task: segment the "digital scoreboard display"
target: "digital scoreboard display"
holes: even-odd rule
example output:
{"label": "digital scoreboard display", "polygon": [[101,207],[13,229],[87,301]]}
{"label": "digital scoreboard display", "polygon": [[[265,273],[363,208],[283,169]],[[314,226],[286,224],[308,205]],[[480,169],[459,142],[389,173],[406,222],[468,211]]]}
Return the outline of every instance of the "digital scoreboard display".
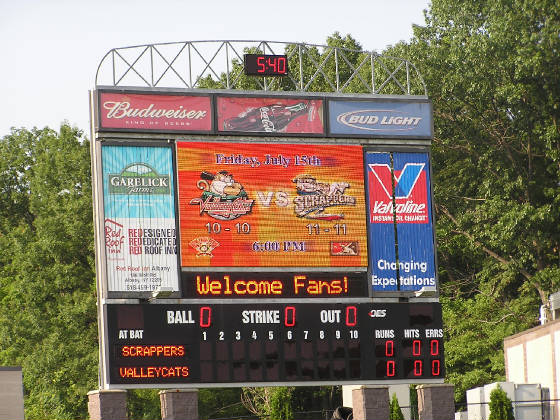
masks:
{"label": "digital scoreboard display", "polygon": [[180,141],[176,143],[181,250],[181,267],[367,267],[368,261],[363,158],[361,146],[342,145],[265,144],[243,143],[194,142]]}
{"label": "digital scoreboard display", "polygon": [[[426,139],[432,138],[432,106],[426,99],[338,98],[332,95],[307,95],[224,91],[192,93],[153,89],[147,92],[105,88],[92,98],[96,138],[104,142],[94,147],[96,226],[96,249],[103,269],[98,271],[99,316],[102,321],[103,388],[139,388],[293,385],[419,383],[445,381],[442,311],[436,297],[414,302],[413,293],[423,290],[437,293],[430,157]],[[244,65],[246,75],[281,76],[289,74],[286,55],[245,54]],[[146,132],[167,133],[166,142],[147,136]],[[397,145],[399,138],[407,139],[406,145]]]}
{"label": "digital scoreboard display", "polygon": [[175,305],[169,304],[108,305],[110,383],[119,385],[170,384],[195,387],[210,383],[235,385],[260,384],[288,385],[299,382],[326,383],[362,383],[399,380],[417,383],[423,381],[444,378],[443,331],[441,320],[441,306],[437,303],[362,303],[356,304],[291,303],[287,304],[239,304]]}
{"label": "digital scoreboard display", "polygon": [[246,75],[255,76],[284,76],[288,74],[288,59],[286,55],[255,54],[244,54],[244,69]]}
{"label": "digital scoreboard display", "polygon": [[243,299],[251,298],[255,299],[270,298],[330,298],[353,297],[369,297],[368,290],[366,272],[298,272],[242,272],[220,271],[216,272],[196,271],[194,272],[183,272],[181,276],[184,296],[208,299],[214,298]]}

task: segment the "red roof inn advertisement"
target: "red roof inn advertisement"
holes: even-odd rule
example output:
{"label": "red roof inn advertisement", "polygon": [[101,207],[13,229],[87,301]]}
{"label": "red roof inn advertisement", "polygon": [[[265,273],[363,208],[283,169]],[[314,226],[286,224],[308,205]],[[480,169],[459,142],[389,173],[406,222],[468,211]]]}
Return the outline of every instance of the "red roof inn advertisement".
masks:
{"label": "red roof inn advertisement", "polygon": [[101,129],[149,130],[158,131],[167,131],[210,132],[212,125],[211,98],[208,96],[164,95],[100,92],[99,101],[99,124]]}
{"label": "red roof inn advertisement", "polygon": [[315,99],[294,98],[232,97],[217,97],[218,131],[223,132],[256,133],[277,133],[324,134],[323,111],[323,101]]}

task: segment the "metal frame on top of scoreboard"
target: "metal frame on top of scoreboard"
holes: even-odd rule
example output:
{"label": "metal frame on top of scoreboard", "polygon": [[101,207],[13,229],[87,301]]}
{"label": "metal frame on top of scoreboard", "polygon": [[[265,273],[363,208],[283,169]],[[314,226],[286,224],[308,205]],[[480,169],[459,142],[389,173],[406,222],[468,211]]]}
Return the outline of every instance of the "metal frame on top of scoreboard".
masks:
{"label": "metal frame on top of scoreboard", "polygon": [[[100,344],[100,388],[142,388],[238,386],[291,383],[297,385],[442,382],[444,373],[441,316],[438,301],[437,264],[433,223],[430,148],[433,126],[431,101],[424,95],[398,95],[216,90],[130,86],[98,85],[90,94],[92,121],[92,167]],[[297,340],[297,359],[306,360],[305,352],[324,353],[331,364],[309,359],[307,364],[288,361],[290,345],[269,348],[278,337],[287,342],[304,331],[275,325],[290,305],[306,316],[305,325],[322,325],[316,318],[351,311],[361,314],[361,324],[399,308],[410,312],[409,318],[400,314],[399,332],[374,319],[376,340],[362,344],[363,351],[381,351],[376,346],[385,346],[385,355],[374,360],[387,365],[371,372],[365,368],[371,355],[352,356],[358,330],[334,325],[320,332],[308,349]],[[239,307],[256,308],[245,330],[204,332],[204,313]],[[183,366],[187,346],[196,345],[196,354],[210,352],[215,359],[200,363],[231,363],[228,376],[210,368]],[[230,347],[222,351],[217,343],[208,348],[173,338],[173,332],[199,331],[203,335],[226,336]],[[250,334],[270,337],[260,345],[261,361],[250,360],[250,354],[235,360],[236,340],[248,339]],[[167,328],[137,322],[154,313],[166,318]],[[154,338],[158,328],[172,335],[161,335],[161,361]],[[410,352],[409,359],[392,360],[396,352]],[[347,332],[351,336],[339,350],[337,340]],[[396,260],[397,244],[378,246],[386,240],[398,242],[400,261]],[[395,366],[411,375],[395,379]],[[269,319],[269,328],[250,323]],[[431,314],[421,322],[417,310]],[[322,342],[324,334],[329,336],[326,354]],[[171,370],[162,360],[179,364]],[[144,329],[151,331],[152,339],[143,337]],[[151,304],[162,308],[161,313],[149,309]],[[278,256],[283,252],[295,252],[289,258]],[[340,366],[352,359],[354,368]],[[242,351],[252,352],[249,340]],[[294,236],[303,232],[309,240]],[[224,351],[235,359],[219,356]],[[343,238],[349,228],[352,238]],[[235,316],[248,317],[247,310]],[[201,324],[193,331],[191,323]]]}

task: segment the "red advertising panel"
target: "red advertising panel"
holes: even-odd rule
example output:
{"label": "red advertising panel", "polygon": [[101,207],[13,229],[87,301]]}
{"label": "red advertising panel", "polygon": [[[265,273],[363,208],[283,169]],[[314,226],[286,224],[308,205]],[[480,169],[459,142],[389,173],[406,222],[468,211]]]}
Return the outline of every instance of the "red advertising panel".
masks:
{"label": "red advertising panel", "polygon": [[323,120],[323,101],[316,99],[270,97],[272,98],[254,97],[217,97],[217,106],[218,131],[223,132],[258,133],[272,133],[323,134],[325,130]]}
{"label": "red advertising panel", "polygon": [[99,92],[99,123],[101,129],[127,129],[131,130],[178,131],[210,132],[212,125],[211,98],[208,96],[165,95]]}
{"label": "red advertising panel", "polygon": [[177,154],[182,267],[272,267],[276,266],[307,267],[367,267],[367,238],[362,150],[360,146],[316,145],[177,142]]}

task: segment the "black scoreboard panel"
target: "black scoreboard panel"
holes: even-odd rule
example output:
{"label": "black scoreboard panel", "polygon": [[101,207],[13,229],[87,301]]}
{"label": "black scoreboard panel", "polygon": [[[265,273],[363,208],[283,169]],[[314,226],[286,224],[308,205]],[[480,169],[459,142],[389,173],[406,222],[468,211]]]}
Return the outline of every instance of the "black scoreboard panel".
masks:
{"label": "black scoreboard panel", "polygon": [[443,337],[441,307],[439,303],[360,303],[356,304],[298,303],[233,304],[169,304],[107,305],[110,383],[123,385],[154,384],[178,384],[195,387],[199,384],[228,384],[245,386],[249,383],[293,384],[297,382],[318,383],[364,383],[370,381],[385,382],[395,380],[418,382],[428,379],[444,380]]}

